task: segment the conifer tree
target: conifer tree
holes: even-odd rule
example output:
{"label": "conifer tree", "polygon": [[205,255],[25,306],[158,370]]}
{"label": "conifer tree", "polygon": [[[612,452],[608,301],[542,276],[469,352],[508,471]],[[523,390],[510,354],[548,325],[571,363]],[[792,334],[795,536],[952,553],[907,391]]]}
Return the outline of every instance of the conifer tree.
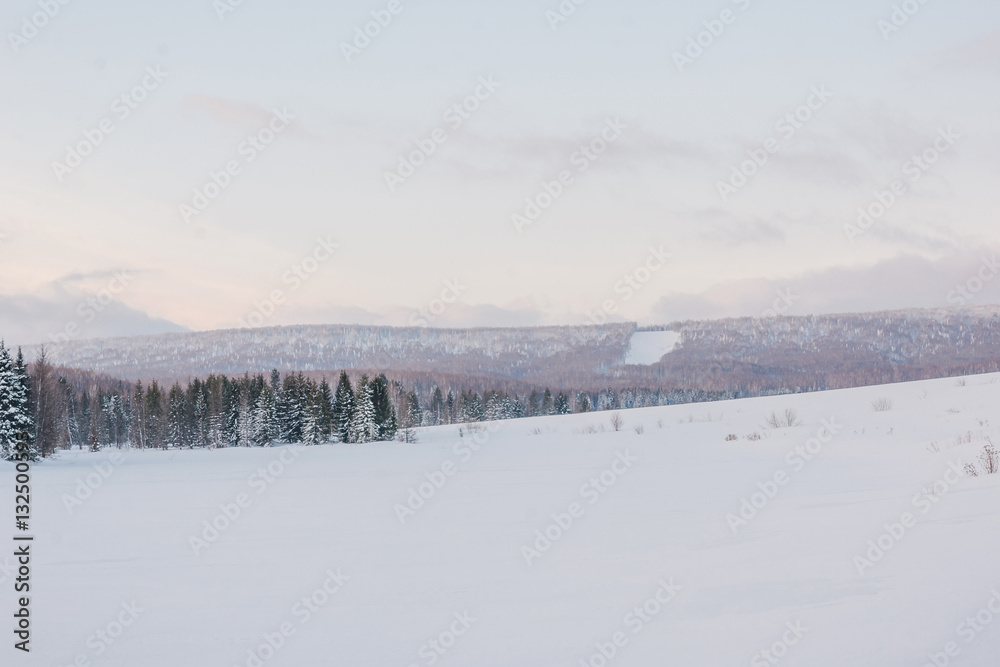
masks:
{"label": "conifer tree", "polygon": [[19,456],[18,446],[25,447],[29,459],[35,461],[38,457],[34,446],[29,379],[20,349],[16,361],[12,360],[9,352],[0,340],[0,454],[4,459],[11,460]]}
{"label": "conifer tree", "polygon": [[333,438],[334,424],[334,397],[330,386],[324,376],[319,386],[319,393],[318,398],[320,410],[319,431],[320,442],[328,442]]}
{"label": "conifer tree", "polygon": [[371,398],[373,406],[376,428],[376,440],[384,441],[391,440],[395,437],[397,429],[397,419],[389,393],[389,384],[385,374],[380,374],[370,383],[371,389]]}
{"label": "conifer tree", "polygon": [[349,427],[348,441],[354,443],[365,443],[375,441],[378,435],[374,406],[372,402],[372,384],[364,374],[359,384],[355,399]]}
{"label": "conifer tree", "polygon": [[277,437],[278,433],[275,399],[271,386],[265,385],[260,393],[251,416],[251,444],[263,447],[270,446]]}
{"label": "conifer tree", "polygon": [[349,377],[346,372],[342,370],[337,386],[334,399],[333,418],[335,435],[342,442],[349,442],[349,426],[354,407],[354,394]]}
{"label": "conifer tree", "polygon": [[430,410],[430,421],[432,425],[443,424],[446,419],[446,408],[444,399],[440,387],[435,386],[431,399]]}
{"label": "conifer tree", "polygon": [[554,402],[553,397],[549,389],[546,388],[542,399],[541,414],[544,415],[550,415],[554,414]]}

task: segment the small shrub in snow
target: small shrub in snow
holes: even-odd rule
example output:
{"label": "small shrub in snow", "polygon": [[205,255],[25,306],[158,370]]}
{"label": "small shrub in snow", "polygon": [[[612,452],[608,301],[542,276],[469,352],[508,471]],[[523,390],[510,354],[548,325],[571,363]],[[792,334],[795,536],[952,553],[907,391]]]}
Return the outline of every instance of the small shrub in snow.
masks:
{"label": "small shrub in snow", "polygon": [[644,432],[644,426],[642,425],[638,425],[634,427],[636,434],[642,435]]}
{"label": "small shrub in snow", "polygon": [[749,441],[758,441],[762,439],[761,434],[756,431],[746,435],[745,438]]}
{"label": "small shrub in snow", "polygon": [[802,422],[798,419],[797,412],[793,409],[787,408],[782,416],[773,411],[766,419],[766,425],[775,429],[799,426]]}
{"label": "small shrub in snow", "polygon": [[616,412],[610,418],[610,423],[614,431],[619,432],[624,425],[624,421],[620,414]]}
{"label": "small shrub in snow", "polygon": [[736,441],[739,437],[735,434],[728,434],[725,438],[726,441]]}
{"label": "small shrub in snow", "polygon": [[873,410],[876,412],[884,412],[892,410],[893,406],[893,402],[891,398],[885,397],[881,397],[872,401],[871,405]]}
{"label": "small shrub in snow", "polygon": [[995,474],[1000,471],[1000,454],[991,442],[985,446],[983,451],[979,458],[981,466],[985,474]]}

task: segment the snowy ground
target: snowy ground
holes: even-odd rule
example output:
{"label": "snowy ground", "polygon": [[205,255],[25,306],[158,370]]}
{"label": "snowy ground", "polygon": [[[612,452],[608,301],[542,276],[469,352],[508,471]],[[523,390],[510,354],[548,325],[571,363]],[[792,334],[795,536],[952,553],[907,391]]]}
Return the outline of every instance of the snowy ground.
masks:
{"label": "snowy ground", "polygon": [[[925,665],[1000,665],[1000,613],[1000,560],[1000,475],[958,479],[948,462],[975,460],[987,437],[1000,444],[1000,383],[997,376],[975,376],[962,387],[953,379],[803,395],[624,411],[622,431],[611,431],[608,412],[521,420],[459,438],[457,426],[423,430],[418,444],[130,453],[80,505],[66,501],[101,479],[94,466],[107,464],[110,454],[68,453],[34,468],[34,651],[27,657],[4,646],[2,665],[231,666],[358,666],[463,665],[507,667],[795,665],[809,667]],[[0,517],[13,516],[12,466],[0,463]],[[398,518],[410,492],[432,477],[439,485],[413,514]],[[764,428],[767,414],[794,408],[803,424],[789,428]],[[743,526],[731,527],[745,497],[764,506]],[[1,570],[3,617],[14,607],[10,575]],[[893,409],[875,413],[871,400],[891,396]],[[867,552],[880,538],[888,553]],[[535,531],[548,531],[554,538],[547,545]],[[224,529],[205,533],[205,521]],[[755,496],[761,485],[775,497]]]}
{"label": "snowy ground", "polygon": [[652,331],[644,332],[640,331],[632,334],[629,342],[630,346],[625,359],[625,364],[648,365],[659,362],[662,357],[675,349],[682,338],[681,333],[670,331]]}

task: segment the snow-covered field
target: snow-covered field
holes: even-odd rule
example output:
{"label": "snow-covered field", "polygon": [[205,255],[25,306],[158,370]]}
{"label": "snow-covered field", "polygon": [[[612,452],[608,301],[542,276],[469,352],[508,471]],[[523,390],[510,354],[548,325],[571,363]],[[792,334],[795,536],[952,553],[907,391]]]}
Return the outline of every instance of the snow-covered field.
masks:
{"label": "snow-covered field", "polygon": [[[988,438],[1000,444],[1000,383],[997,376],[975,376],[962,386],[952,379],[791,396],[623,411],[624,427],[615,433],[608,412],[511,421],[474,433],[452,426],[421,430],[417,444],[128,453],[123,461],[108,463],[112,454],[66,453],[34,467],[33,652],[27,656],[4,647],[3,665],[211,666],[361,666],[462,665],[507,667],[796,665],[806,667],[959,665],[995,667],[1000,659],[1000,475],[959,478],[950,465],[975,460]],[[0,516],[13,517],[13,468],[0,463]],[[795,409],[801,426],[766,428],[766,416]],[[9,626],[13,604],[11,574],[5,568],[0,599]],[[892,398],[893,409],[876,413],[870,403],[879,396]]]}

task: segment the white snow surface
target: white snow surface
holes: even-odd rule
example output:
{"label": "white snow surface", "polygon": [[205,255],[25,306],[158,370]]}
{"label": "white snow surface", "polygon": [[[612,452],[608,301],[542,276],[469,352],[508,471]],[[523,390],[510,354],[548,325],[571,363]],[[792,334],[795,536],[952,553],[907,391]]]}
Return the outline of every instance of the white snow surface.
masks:
{"label": "white snow surface", "polygon": [[648,365],[659,362],[662,357],[674,350],[680,342],[682,337],[679,332],[667,331],[639,331],[632,334],[629,342],[630,346],[625,358],[625,364]]}
{"label": "white snow surface", "polygon": [[[951,461],[973,462],[988,438],[1000,443],[1000,384],[996,375],[982,375],[962,386],[950,379],[788,396],[623,411],[624,428],[613,432],[607,412],[505,421],[470,455],[474,435],[452,426],[421,429],[418,444],[332,445],[296,448],[133,452],[71,513],[64,502],[112,453],[68,452],[33,467],[32,653],[12,650],[12,548],[0,555],[5,642],[2,665],[90,665],[131,667],[224,666],[322,667],[435,665],[549,667],[605,664],[596,656],[621,632],[610,667],[769,665],[759,652],[786,638],[795,640],[777,663],[787,667],[922,666],[952,642],[961,653],[948,664],[994,667],[1000,655],[1000,614],[974,632],[960,626],[981,611],[1000,588],[1000,475],[956,479],[929,501],[920,492],[945,477]],[[251,504],[198,556],[189,541],[242,493]],[[779,471],[789,478],[735,535],[726,518]],[[883,557],[860,573],[854,560],[908,511],[916,520]],[[393,508],[442,467],[455,473],[402,525]],[[581,507],[572,525],[529,565],[522,550],[574,503]],[[681,587],[674,598],[637,626],[633,609],[648,602],[669,581]],[[14,468],[0,462],[0,515],[13,524]],[[808,462],[793,452],[820,434],[824,419],[839,430]],[[334,595],[317,594],[307,621],[300,603],[337,571],[348,578]],[[634,460],[602,494],[581,487],[603,476],[616,460]],[[794,408],[803,424],[782,430],[763,427],[767,414]],[[259,495],[251,477],[281,457],[291,461]],[[249,656],[283,625],[292,632],[261,660]],[[141,607],[135,622],[118,634],[123,602]],[[893,410],[875,413],[870,401],[883,395],[894,400]],[[446,634],[464,628],[454,614],[475,619],[461,637]],[[440,656],[426,642],[439,637],[449,648]],[[97,638],[98,628],[117,635],[110,646]],[[798,639],[785,624],[806,628]]]}

